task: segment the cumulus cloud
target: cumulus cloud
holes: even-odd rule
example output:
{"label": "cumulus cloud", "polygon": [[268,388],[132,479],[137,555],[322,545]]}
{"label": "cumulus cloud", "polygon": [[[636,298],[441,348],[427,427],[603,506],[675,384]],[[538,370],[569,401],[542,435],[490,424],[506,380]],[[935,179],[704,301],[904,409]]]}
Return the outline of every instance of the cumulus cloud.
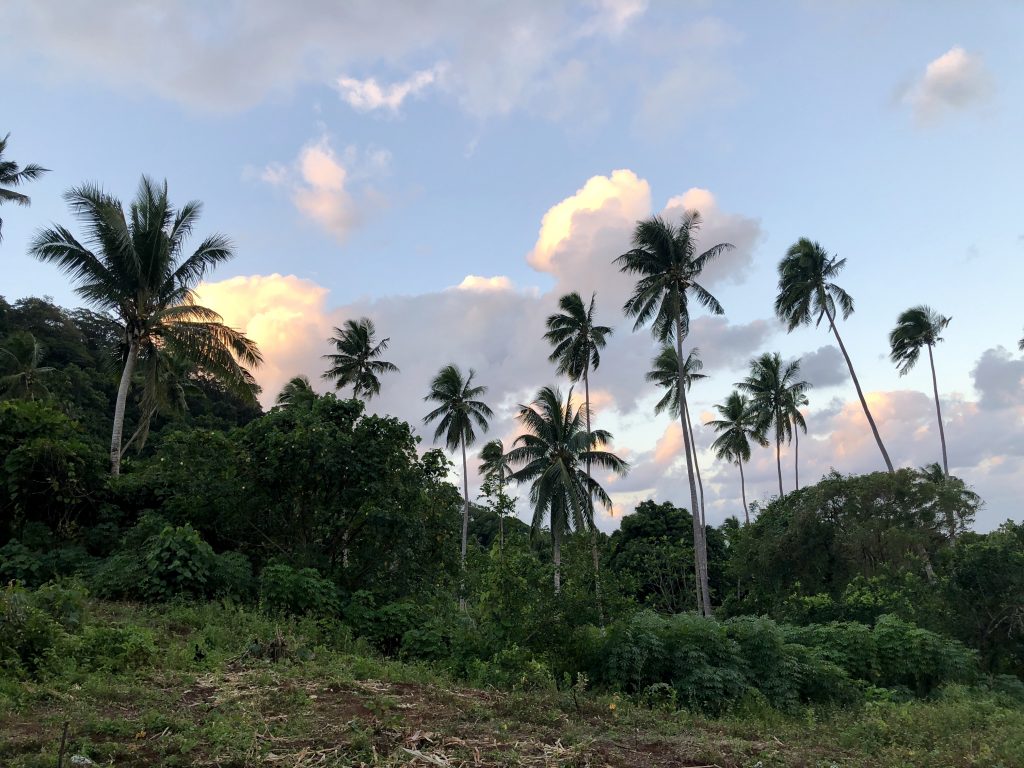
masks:
{"label": "cumulus cloud", "polygon": [[420,93],[436,82],[443,74],[446,68],[443,63],[432,68],[415,72],[409,78],[387,85],[381,85],[375,78],[359,79],[347,76],[339,77],[335,83],[343,99],[356,110],[362,112],[381,110],[397,113],[405,100]]}
{"label": "cumulus cloud", "polygon": [[839,349],[833,345],[824,345],[816,350],[802,355],[800,359],[801,369],[801,376],[817,389],[844,384],[848,381],[849,375],[845,361]]}
{"label": "cumulus cloud", "polygon": [[902,101],[911,108],[916,119],[922,124],[931,123],[948,114],[969,108],[985,101],[990,94],[992,87],[991,78],[980,55],[969,53],[960,46],[954,46],[948,51],[929,63],[921,77],[903,92]]}
{"label": "cumulus cloud", "polygon": [[286,189],[296,209],[303,215],[340,241],[344,241],[361,220],[363,206],[352,193],[352,181],[356,178],[382,173],[390,163],[390,153],[379,149],[360,154],[356,148],[349,146],[341,157],[337,154],[325,135],[301,148],[296,160],[289,166],[273,162],[259,172],[259,178],[270,185]]}
{"label": "cumulus cloud", "polygon": [[454,288],[458,290],[484,292],[503,291],[511,290],[513,286],[511,280],[506,276],[500,276],[486,277],[474,275],[468,275]]}
{"label": "cumulus cloud", "polygon": [[972,371],[975,388],[980,395],[979,406],[983,409],[992,411],[1008,408],[1024,403],[1024,359],[1015,358],[1003,347],[985,350]]}

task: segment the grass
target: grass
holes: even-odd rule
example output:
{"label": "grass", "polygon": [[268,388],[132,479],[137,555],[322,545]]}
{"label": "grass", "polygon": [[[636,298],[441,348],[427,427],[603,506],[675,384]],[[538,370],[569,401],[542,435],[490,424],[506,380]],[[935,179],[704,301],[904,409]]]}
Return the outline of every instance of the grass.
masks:
{"label": "grass", "polygon": [[52,673],[35,682],[0,676],[0,765],[18,768],[55,767],[64,723],[68,723],[68,755],[82,754],[101,764],[124,766],[279,766],[290,768],[333,766],[674,766],[850,768],[979,766],[1002,768],[1024,765],[1024,711],[994,697],[962,688],[949,689],[933,702],[872,702],[857,710],[819,711],[808,708],[786,716],[752,701],[726,717],[711,719],[684,712],[645,708],[623,697],[584,691],[505,692],[465,688],[434,668],[382,659],[334,624],[277,621],[254,612],[213,604],[152,607],[92,603],[90,623],[130,629],[151,645],[126,664],[54,665]]}

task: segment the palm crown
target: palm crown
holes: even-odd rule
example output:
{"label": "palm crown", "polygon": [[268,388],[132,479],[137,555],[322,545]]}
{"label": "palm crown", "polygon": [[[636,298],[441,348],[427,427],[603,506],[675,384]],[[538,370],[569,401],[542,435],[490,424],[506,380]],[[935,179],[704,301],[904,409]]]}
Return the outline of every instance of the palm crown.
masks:
{"label": "palm crown", "polygon": [[277,396],[275,402],[277,406],[295,406],[311,402],[316,399],[317,395],[308,376],[304,375],[296,375],[288,381]]}
{"label": "palm crown", "polygon": [[941,333],[950,323],[951,319],[943,316],[928,306],[920,305],[906,310],[899,315],[896,326],[889,335],[891,351],[890,359],[897,365],[900,375],[906,375],[917,363],[922,347],[934,347],[937,342],[942,341]]}
{"label": "palm crown", "polygon": [[751,456],[751,440],[762,446],[767,446],[768,442],[758,424],[756,414],[747,398],[737,391],[733,391],[723,404],[714,405],[721,418],[706,422],[706,426],[710,426],[719,434],[711,446],[719,459],[736,463],[749,461]]}
{"label": "palm crown", "polygon": [[348,319],[342,328],[334,328],[335,335],[330,340],[336,347],[336,353],[323,356],[331,362],[331,366],[322,377],[335,381],[336,389],[351,384],[354,397],[372,398],[380,392],[380,375],[399,371],[397,366],[389,362],[377,359],[388,347],[390,339],[386,338],[375,344],[376,329],[372,321],[366,317],[358,320]]}
{"label": "palm crown", "polygon": [[440,419],[434,435],[435,442],[443,437],[449,450],[456,450],[464,442],[469,446],[476,441],[476,427],[486,432],[489,426],[488,419],[493,417],[493,411],[480,399],[487,391],[486,386],[473,386],[474,370],[470,369],[466,377],[455,364],[449,364],[440,370],[430,384],[430,390],[424,401],[438,403],[439,407],[427,414],[424,420],[427,424]]}
{"label": "palm crown", "polygon": [[479,455],[481,461],[480,468],[480,474],[487,478],[493,479],[498,485],[503,485],[507,479],[511,477],[513,471],[508,460],[508,456],[500,439],[493,439],[485,444],[482,448]]}
{"label": "palm crown", "polygon": [[50,394],[42,379],[48,374],[53,372],[55,368],[41,365],[45,355],[45,350],[32,334],[26,332],[14,334],[6,340],[6,347],[0,347],[0,397],[23,397],[30,400],[35,400],[37,396],[46,397]]}
{"label": "palm crown", "polygon": [[784,364],[779,353],[766,353],[751,362],[749,375],[735,386],[750,396],[750,406],[756,419],[759,430],[763,432],[773,426],[778,440],[792,438],[793,422],[803,425],[803,419],[798,407],[806,403],[807,382],[798,380],[800,365],[799,360]]}
{"label": "palm crown", "polygon": [[143,381],[156,380],[160,356],[167,356],[218,380],[243,397],[255,400],[255,383],[246,366],[256,366],[263,360],[255,343],[223,323],[220,314],[195,303],[194,289],[210,269],[234,256],[227,237],[217,234],[206,237],[192,254],[184,255],[185,243],[200,215],[202,204],[193,200],[175,212],[168,199],[166,183],[159,185],[144,175],[127,215],[119,201],[96,186],[86,185],[69,190],[64,197],[88,234],[84,244],[62,225],[43,230],[35,237],[29,252],[44,262],[54,263],[71,276],[80,295],[93,306],[117,319],[125,349],[125,364],[116,407],[111,452],[113,473],[119,471],[124,402],[137,360],[143,368]]}
{"label": "palm crown", "polygon": [[806,238],[802,238],[790,247],[778,267],[779,280],[778,285],[779,292],[775,304],[775,310],[780,319],[787,323],[790,330],[813,321],[818,325],[825,316],[831,321],[835,319],[837,306],[845,320],[854,310],[853,298],[833,281],[845,265],[847,259],[839,259],[828,254],[821,245]]}
{"label": "palm crown", "polygon": [[611,335],[613,328],[594,324],[596,294],[592,295],[589,305],[585,306],[580,293],[574,292],[562,296],[559,301],[561,312],[548,317],[545,338],[554,348],[548,359],[558,364],[558,373],[567,376],[574,382],[584,377],[590,368],[597,369],[600,364],[600,349],[606,345],[607,336]]}
{"label": "palm crown", "polygon": [[[4,159],[4,154],[11,134],[7,134],[0,142],[0,204],[10,202],[27,207],[31,202],[28,196],[16,191],[11,187],[17,187],[26,182],[36,179],[49,170],[35,164],[30,164],[20,167],[16,162]],[[0,218],[0,242],[2,242],[2,228],[3,222]]]}
{"label": "palm crown", "polygon": [[[652,368],[645,376],[646,381],[654,383],[665,389],[665,393],[655,406],[655,413],[659,414],[666,410],[673,416],[678,416],[680,407],[679,398],[679,367],[677,351],[671,346],[665,345],[652,361]],[[700,373],[703,367],[699,349],[694,348],[687,354],[682,367],[684,374],[684,385],[688,391],[694,382],[706,378],[705,374]]]}

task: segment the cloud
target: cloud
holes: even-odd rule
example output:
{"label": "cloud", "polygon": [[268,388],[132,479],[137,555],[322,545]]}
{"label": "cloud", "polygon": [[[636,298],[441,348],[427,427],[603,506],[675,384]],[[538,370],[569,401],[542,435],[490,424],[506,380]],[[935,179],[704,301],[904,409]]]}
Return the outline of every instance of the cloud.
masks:
{"label": "cloud", "polygon": [[975,388],[980,395],[979,407],[989,411],[1010,408],[1024,404],[1024,359],[1015,358],[1003,347],[985,350],[972,371]]}
{"label": "cloud", "polygon": [[[390,154],[385,150],[377,149],[361,154],[353,147],[347,147],[342,158],[338,156],[326,135],[305,145],[292,165],[288,166],[275,162],[266,166],[258,175],[261,180],[273,186],[286,189],[296,210],[342,243],[361,220],[365,201],[357,201],[352,192],[352,183],[354,179],[371,177],[385,172],[390,162]],[[380,197],[371,193],[378,203]]]}
{"label": "cloud", "polygon": [[819,389],[844,384],[848,381],[849,374],[843,357],[839,349],[833,345],[825,345],[812,352],[805,353],[800,359],[802,377],[810,383],[815,389]]}
{"label": "cloud", "polygon": [[442,63],[432,68],[415,72],[407,79],[388,85],[382,85],[373,77],[362,80],[346,76],[339,77],[335,83],[343,99],[357,111],[366,112],[377,110],[384,110],[396,113],[408,97],[417,95],[436,82],[443,74],[446,68]]}
{"label": "cloud", "polygon": [[482,292],[505,291],[511,290],[513,287],[511,280],[506,276],[501,276],[485,277],[474,275],[467,275],[458,285],[454,287],[457,290]]}
{"label": "cloud", "polygon": [[980,55],[970,54],[958,45],[929,63],[921,77],[902,93],[902,101],[911,108],[917,121],[922,124],[932,123],[949,114],[960,111],[984,102],[992,91],[992,81]]}

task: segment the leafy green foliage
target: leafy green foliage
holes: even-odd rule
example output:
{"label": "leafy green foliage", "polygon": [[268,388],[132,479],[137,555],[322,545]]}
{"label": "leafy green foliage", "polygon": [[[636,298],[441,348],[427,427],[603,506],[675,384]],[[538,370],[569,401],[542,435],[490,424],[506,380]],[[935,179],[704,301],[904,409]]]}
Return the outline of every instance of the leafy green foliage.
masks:
{"label": "leafy green foliage", "polygon": [[316,570],[311,568],[295,569],[285,564],[278,563],[269,565],[261,571],[259,592],[262,605],[269,610],[299,615],[306,614],[325,615],[337,609],[338,603],[337,590],[333,583],[326,579]]}

